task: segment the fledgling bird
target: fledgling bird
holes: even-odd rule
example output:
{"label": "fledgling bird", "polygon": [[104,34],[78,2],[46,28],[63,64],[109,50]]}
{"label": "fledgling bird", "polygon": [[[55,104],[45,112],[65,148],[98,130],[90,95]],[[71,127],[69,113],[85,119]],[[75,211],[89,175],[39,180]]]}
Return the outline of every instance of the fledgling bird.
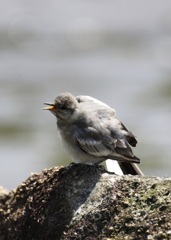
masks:
{"label": "fledgling bird", "polygon": [[42,109],[48,110],[56,116],[57,120],[57,125],[61,138],[66,149],[74,162],[88,164],[98,164],[108,159],[117,160],[123,174],[144,175],[135,163],[140,163],[140,159],[134,155],[130,146],[136,147],[137,141],[133,134],[127,128],[117,117],[114,109],[111,108],[106,104],[94,98],[87,96],[78,96],[76,97],[69,93],[62,93],[51,103],[44,103],[48,106]]}

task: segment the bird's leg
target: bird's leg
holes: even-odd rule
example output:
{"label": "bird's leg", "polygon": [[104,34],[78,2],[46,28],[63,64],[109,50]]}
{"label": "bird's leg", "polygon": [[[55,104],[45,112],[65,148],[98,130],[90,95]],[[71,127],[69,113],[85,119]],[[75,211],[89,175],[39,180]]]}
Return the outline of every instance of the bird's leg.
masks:
{"label": "bird's leg", "polygon": [[102,160],[97,161],[99,162],[94,163],[95,167],[96,166],[100,164],[105,161],[104,159]]}
{"label": "bird's leg", "polygon": [[[106,160],[100,160],[92,165],[96,166],[94,167],[96,167],[100,164]],[[116,172],[111,172],[106,169],[105,168],[106,173],[111,174],[117,175],[114,173]]]}

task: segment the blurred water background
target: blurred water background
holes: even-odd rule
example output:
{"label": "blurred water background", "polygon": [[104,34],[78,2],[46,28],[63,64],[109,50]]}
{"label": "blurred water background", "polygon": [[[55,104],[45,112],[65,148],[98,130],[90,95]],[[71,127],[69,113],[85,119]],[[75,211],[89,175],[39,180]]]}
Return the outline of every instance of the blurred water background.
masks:
{"label": "blurred water background", "polygon": [[123,1],[111,0],[91,1],[65,0],[61,1],[57,0],[8,0],[1,1],[0,16],[0,145],[0,185],[10,189],[14,188],[28,177],[31,172],[39,172],[43,169],[58,165],[67,165],[70,161],[59,140],[56,128],[56,121],[53,115],[48,112],[42,111],[43,102],[52,101],[59,93],[68,91],[76,95],[84,94],[98,98],[117,110],[117,115],[132,131],[138,137],[139,143],[134,151],[141,160],[141,167],[146,175],[165,176],[171,175],[171,81],[171,2],[166,0],[139,1],[135,0]]}

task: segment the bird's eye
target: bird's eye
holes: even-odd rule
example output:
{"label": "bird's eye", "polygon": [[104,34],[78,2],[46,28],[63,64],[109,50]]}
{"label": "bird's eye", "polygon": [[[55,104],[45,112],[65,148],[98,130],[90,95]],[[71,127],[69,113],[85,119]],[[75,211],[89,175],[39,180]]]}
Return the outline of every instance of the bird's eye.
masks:
{"label": "bird's eye", "polygon": [[67,107],[63,105],[63,106],[58,107],[62,110],[65,110],[66,108]]}

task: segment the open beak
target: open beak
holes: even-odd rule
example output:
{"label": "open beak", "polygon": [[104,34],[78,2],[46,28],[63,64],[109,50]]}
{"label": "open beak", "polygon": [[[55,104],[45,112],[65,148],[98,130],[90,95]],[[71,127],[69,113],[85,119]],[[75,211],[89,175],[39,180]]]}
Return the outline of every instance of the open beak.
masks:
{"label": "open beak", "polygon": [[53,103],[44,103],[44,104],[49,106],[42,108],[44,110],[57,110]]}

